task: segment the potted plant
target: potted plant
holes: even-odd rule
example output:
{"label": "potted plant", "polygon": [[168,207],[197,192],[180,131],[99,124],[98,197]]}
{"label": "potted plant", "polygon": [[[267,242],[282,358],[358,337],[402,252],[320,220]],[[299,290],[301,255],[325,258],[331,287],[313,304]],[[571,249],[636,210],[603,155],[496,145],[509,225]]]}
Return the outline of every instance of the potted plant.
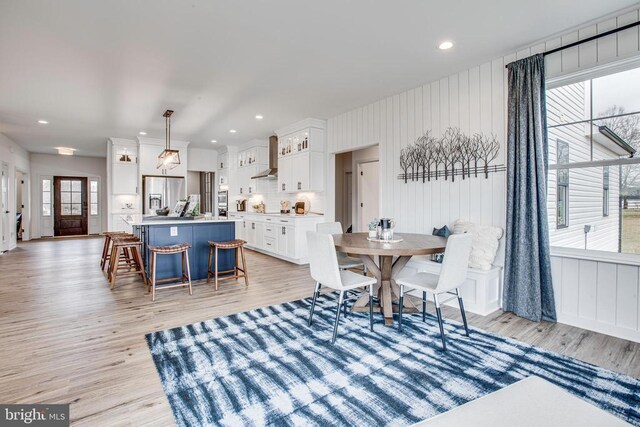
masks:
{"label": "potted plant", "polygon": [[374,218],[373,220],[368,223],[368,233],[370,238],[376,238],[377,236],[377,228],[379,224],[379,220],[378,218]]}

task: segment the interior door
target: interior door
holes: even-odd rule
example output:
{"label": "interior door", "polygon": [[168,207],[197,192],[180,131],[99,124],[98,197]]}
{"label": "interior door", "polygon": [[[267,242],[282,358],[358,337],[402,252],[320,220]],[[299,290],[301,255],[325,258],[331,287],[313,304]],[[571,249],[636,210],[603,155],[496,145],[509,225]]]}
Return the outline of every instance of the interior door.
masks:
{"label": "interior door", "polygon": [[358,197],[358,201],[357,208],[359,212],[357,228],[358,231],[366,231],[368,223],[374,218],[379,218],[379,162],[377,161],[358,163],[358,185],[357,189]]}
{"label": "interior door", "polygon": [[88,230],[87,182],[87,178],[77,177],[54,177],[54,236],[86,235]]}
{"label": "interior door", "polygon": [[1,224],[2,240],[0,246],[0,251],[5,251],[9,249],[11,232],[10,233],[9,200],[9,190],[8,186],[9,182],[9,168],[7,163],[2,163],[1,174],[1,180],[0,184],[1,190],[1,209],[0,213],[1,219]]}

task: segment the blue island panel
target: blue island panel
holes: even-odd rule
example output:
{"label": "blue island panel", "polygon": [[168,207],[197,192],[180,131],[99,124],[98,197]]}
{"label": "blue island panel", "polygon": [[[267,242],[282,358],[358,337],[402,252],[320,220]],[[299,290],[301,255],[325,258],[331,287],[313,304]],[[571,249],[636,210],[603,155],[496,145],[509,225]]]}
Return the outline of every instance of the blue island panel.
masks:
{"label": "blue island panel", "polygon": [[[167,225],[159,224],[134,226],[135,231],[142,239],[145,246],[145,263],[150,279],[150,253],[147,246],[165,246],[183,243],[188,243],[192,246],[189,250],[189,262],[192,280],[206,279],[208,266],[209,252],[209,241],[229,241],[235,239],[235,222],[198,223],[186,222],[183,224],[175,224]],[[157,254],[156,279],[162,279],[172,277],[179,277],[181,272],[181,254],[165,255]],[[218,260],[219,270],[229,270],[235,267],[235,253],[231,250],[219,251]],[[171,236],[171,227],[177,227],[177,236]]]}

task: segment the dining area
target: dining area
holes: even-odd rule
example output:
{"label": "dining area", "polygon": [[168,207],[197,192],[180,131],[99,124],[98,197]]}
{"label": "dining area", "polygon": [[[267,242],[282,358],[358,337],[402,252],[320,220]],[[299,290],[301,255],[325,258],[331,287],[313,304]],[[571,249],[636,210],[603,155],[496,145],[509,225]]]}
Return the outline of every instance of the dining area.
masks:
{"label": "dining area", "polygon": [[[412,233],[393,233],[393,220],[382,218],[375,236],[370,233],[344,233],[340,222],[317,223],[317,230],[307,232],[310,274],[316,283],[309,312],[308,325],[312,325],[315,306],[323,288],[329,288],[329,292],[337,292],[338,296],[331,342],[336,342],[341,317],[347,318],[349,312],[355,313],[359,312],[368,313],[370,330],[374,331],[374,325],[380,323],[387,327],[397,325],[398,333],[402,331],[403,320],[407,321],[407,315],[420,314],[423,322],[427,321],[427,302],[432,301],[435,306],[442,350],[447,350],[441,305],[454,298],[458,302],[466,337],[469,333],[462,296],[459,290],[466,280],[472,248],[473,235],[465,232],[447,237]],[[438,274],[421,271],[411,274],[403,274],[403,270],[414,256],[431,257],[442,260]]]}

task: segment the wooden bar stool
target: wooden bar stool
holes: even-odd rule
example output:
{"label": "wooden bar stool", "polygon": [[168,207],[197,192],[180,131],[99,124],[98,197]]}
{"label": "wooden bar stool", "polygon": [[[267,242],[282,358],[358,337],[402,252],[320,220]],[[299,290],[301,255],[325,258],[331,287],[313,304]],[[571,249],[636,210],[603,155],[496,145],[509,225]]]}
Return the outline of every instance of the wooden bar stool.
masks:
{"label": "wooden bar stool", "polygon": [[[244,278],[245,286],[248,287],[249,283],[245,257],[244,254],[243,247],[246,242],[243,240],[237,239],[232,241],[222,242],[215,242],[209,241],[210,248],[208,266],[207,279],[207,283],[210,283],[210,278],[213,274],[214,278],[215,290],[218,290],[218,282],[221,280]],[[232,270],[218,271],[218,249],[228,250],[229,249],[235,249],[235,265]],[[228,273],[235,273],[232,275],[219,278],[219,274],[225,274]],[[242,268],[239,267],[239,251],[242,261]],[[212,257],[214,261],[214,271],[211,271]]]}
{"label": "wooden bar stool", "polygon": [[105,232],[101,234],[106,237],[105,238],[102,255],[100,265],[103,270],[108,266],[108,262],[110,258],[111,246],[112,240],[112,236],[121,236],[130,235],[129,233],[122,231],[114,231],[112,232]]}
{"label": "wooden bar stool", "polygon": [[[185,286],[185,278],[188,282],[189,294],[192,295],[192,287],[189,262],[188,250],[192,246],[186,242],[181,244],[166,246],[150,246],[148,247],[151,253],[150,270],[151,280],[148,285],[148,289],[151,288],[152,296],[152,301],[155,301],[156,285],[158,283],[170,282],[178,280],[181,280],[181,283],[169,285],[164,285],[157,288],[160,289],[164,289],[176,287],[181,287]],[[182,256],[182,273],[180,277],[167,278],[158,280],[156,277],[157,255],[178,254],[179,252]]]}
{"label": "wooden bar stool", "polygon": [[142,241],[133,236],[127,235],[111,235],[111,253],[109,259],[108,279],[110,284],[110,289],[114,288],[117,276],[138,275],[142,277],[144,284],[148,283],[141,255]]}

